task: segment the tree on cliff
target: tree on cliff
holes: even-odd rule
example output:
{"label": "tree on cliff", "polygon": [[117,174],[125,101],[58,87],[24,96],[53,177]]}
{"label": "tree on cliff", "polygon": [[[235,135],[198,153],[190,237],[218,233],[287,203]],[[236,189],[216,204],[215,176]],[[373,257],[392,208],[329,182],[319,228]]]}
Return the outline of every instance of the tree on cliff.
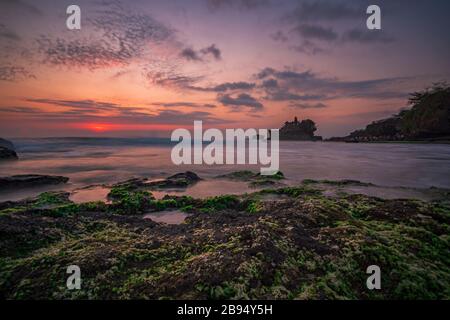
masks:
{"label": "tree on cliff", "polygon": [[407,136],[414,138],[429,138],[441,136],[450,136],[450,86],[445,82],[435,84],[431,87],[419,92],[415,92],[410,95],[409,102],[413,107],[409,110],[405,110],[400,113],[401,120],[401,131]]}

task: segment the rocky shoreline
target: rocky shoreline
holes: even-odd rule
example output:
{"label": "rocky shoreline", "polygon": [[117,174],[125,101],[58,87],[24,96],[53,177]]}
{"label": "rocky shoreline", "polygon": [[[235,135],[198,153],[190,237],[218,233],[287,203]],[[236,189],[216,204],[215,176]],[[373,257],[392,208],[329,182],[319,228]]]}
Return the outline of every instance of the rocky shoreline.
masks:
{"label": "rocky shoreline", "polygon": [[[399,199],[389,200],[361,195],[340,194],[330,198],[316,184],[354,184],[358,181],[320,181],[308,180],[296,186],[284,186],[281,172],[274,181],[281,184],[248,194],[238,195],[224,195],[203,199],[186,196],[167,196],[158,200],[153,197],[152,190],[162,190],[169,186],[188,188],[201,179],[193,172],[173,175],[154,184],[138,179],[129,180],[112,186],[108,202],[72,203],[67,192],[47,192],[29,200],[0,203],[0,297],[4,299],[300,299],[449,299],[450,267],[449,245],[450,203],[448,196],[434,201]],[[178,210],[186,213],[187,219],[179,225],[169,225],[142,218],[150,212],[168,212]],[[380,265],[383,290],[366,290],[366,267],[372,264]],[[82,290],[66,290],[66,267],[77,264],[82,270]],[[262,177],[250,172],[236,172],[220,178],[260,181]]]}
{"label": "rocky shoreline", "polygon": [[438,83],[425,90],[417,92],[411,94],[408,103],[412,108],[404,110],[393,116],[388,118],[373,122],[363,129],[354,131],[347,136],[343,137],[335,137],[328,139],[328,141],[337,142],[416,142],[443,143],[450,143],[450,86],[446,83]]}

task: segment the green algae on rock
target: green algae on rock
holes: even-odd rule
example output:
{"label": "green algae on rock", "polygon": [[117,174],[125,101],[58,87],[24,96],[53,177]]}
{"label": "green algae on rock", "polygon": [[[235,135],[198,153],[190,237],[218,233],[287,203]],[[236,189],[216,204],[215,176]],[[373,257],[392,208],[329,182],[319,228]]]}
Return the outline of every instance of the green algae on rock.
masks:
{"label": "green algae on rock", "polygon": [[[33,200],[0,205],[0,210],[10,210],[0,215],[0,296],[5,299],[324,299],[449,299],[450,267],[450,200],[428,201],[402,199],[388,200],[362,195],[342,195],[329,198],[309,183],[297,186],[269,189],[239,196],[226,195],[204,199],[168,196],[156,201],[150,193],[134,188],[112,191],[112,204],[98,203],[73,204],[62,194],[45,194]],[[145,213],[173,209],[190,212],[184,223],[176,225],[161,224],[142,217]],[[66,268],[72,264],[78,264],[82,270],[83,284],[81,290],[70,291],[65,288]],[[380,266],[382,273],[382,290],[367,290],[366,285],[366,267],[372,264]]]}

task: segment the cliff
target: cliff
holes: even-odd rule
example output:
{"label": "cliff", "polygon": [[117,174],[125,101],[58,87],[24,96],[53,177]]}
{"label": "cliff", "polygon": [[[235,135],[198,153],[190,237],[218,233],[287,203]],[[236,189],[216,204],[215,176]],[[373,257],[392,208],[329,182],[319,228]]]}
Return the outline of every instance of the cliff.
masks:
{"label": "cliff", "polygon": [[389,118],[373,122],[364,129],[355,131],[344,137],[335,137],[328,140],[333,141],[360,142],[383,141],[439,141],[450,140],[450,86],[443,84],[436,84],[432,88],[419,92],[411,93],[409,101],[411,108]]}

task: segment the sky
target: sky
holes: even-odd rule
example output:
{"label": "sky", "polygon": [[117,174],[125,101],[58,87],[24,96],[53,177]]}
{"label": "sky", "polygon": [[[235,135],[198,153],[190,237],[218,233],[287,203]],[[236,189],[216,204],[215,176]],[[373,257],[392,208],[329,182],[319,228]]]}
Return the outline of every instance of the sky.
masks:
{"label": "sky", "polygon": [[[345,1],[307,0],[137,0],[133,1],[87,0],[0,0],[0,138],[23,137],[104,136],[143,136],[168,137],[175,128],[192,128],[194,120],[202,120],[205,128],[278,128],[296,116],[300,119],[313,119],[318,127],[317,134],[327,137],[347,135],[373,121],[388,117],[406,108],[409,93],[430,86],[433,82],[450,80],[450,18],[450,0],[349,0]],[[366,9],[373,3],[381,8],[381,30],[368,30],[366,26]],[[69,30],[66,26],[67,6],[77,4],[81,10],[81,30]]]}

